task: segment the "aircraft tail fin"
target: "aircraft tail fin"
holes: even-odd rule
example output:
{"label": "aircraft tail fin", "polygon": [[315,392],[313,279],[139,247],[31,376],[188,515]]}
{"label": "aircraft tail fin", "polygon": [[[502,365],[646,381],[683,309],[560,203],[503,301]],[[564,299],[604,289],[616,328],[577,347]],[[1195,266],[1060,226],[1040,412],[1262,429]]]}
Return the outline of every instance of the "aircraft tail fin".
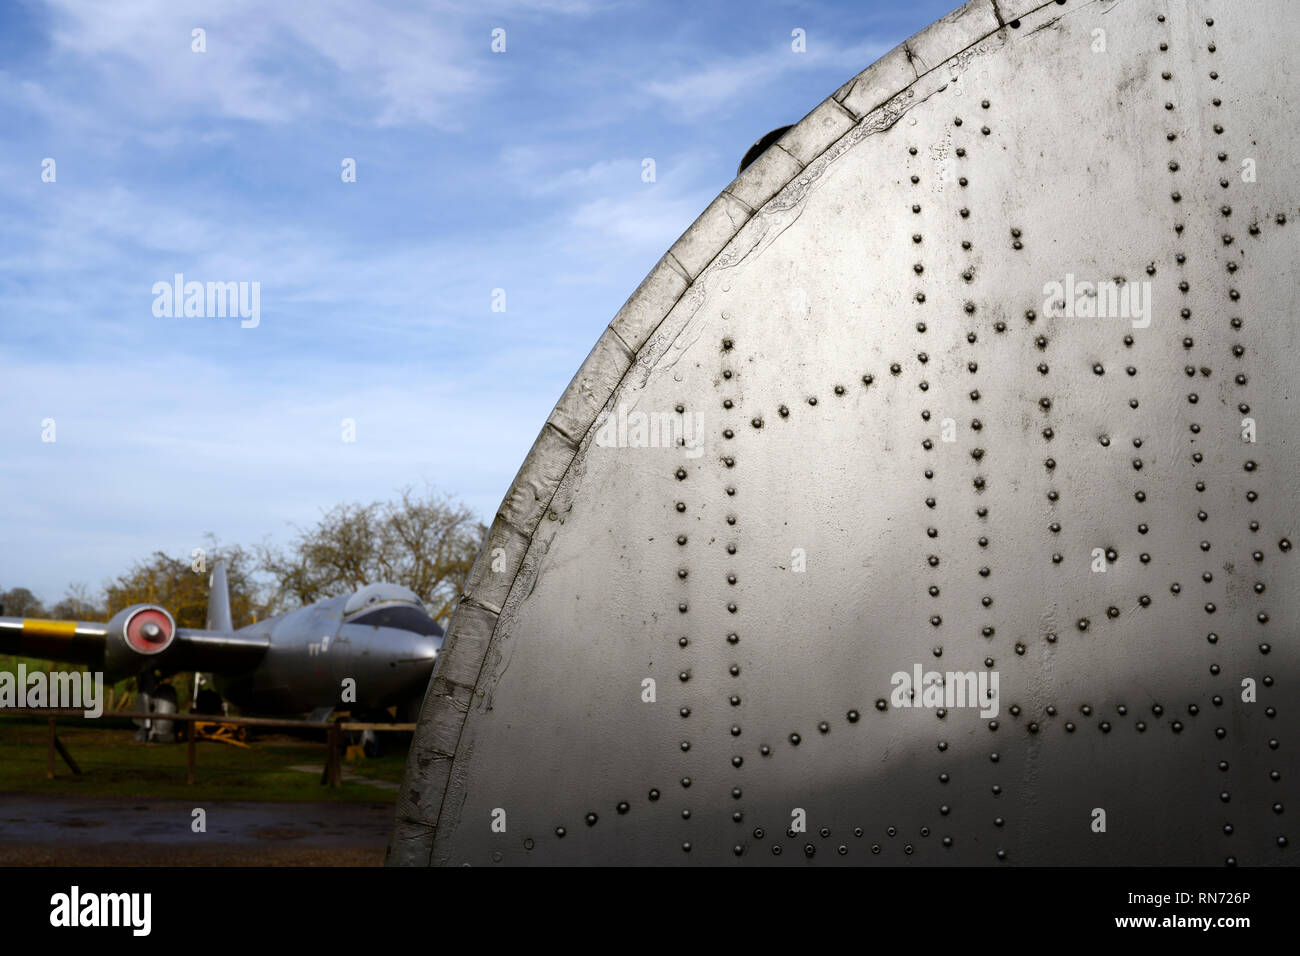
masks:
{"label": "aircraft tail fin", "polygon": [[210,579],[210,590],[207,615],[206,629],[211,631],[234,632],[225,563],[219,560],[213,567]]}

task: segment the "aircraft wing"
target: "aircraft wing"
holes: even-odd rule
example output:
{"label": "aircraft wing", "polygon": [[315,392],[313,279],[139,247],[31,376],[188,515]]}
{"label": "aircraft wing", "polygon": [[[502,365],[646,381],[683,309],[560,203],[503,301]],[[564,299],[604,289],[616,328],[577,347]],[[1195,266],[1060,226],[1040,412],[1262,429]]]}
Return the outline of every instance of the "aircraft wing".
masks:
{"label": "aircraft wing", "polygon": [[270,645],[270,636],[231,632],[178,628],[175,643],[168,653],[167,666],[169,670],[226,673],[239,673],[255,667]]}
{"label": "aircraft wing", "polygon": [[9,654],[79,664],[95,664],[102,660],[108,629],[104,623],[39,619],[16,617],[0,617],[0,654]]}
{"label": "aircraft wing", "polygon": [[[0,653],[99,667],[103,667],[108,644],[121,636],[115,622],[103,623],[11,617],[0,617]],[[271,643],[268,636],[228,631],[176,628],[174,640],[156,657],[156,666],[168,672],[195,670],[205,672],[238,673],[255,667]]]}

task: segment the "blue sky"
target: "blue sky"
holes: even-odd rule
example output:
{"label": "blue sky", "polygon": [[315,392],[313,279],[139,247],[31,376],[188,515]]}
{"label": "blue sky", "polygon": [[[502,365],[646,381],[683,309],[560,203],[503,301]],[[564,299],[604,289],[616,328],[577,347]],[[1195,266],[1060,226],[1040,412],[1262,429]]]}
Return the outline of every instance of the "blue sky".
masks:
{"label": "blue sky", "polygon": [[[282,541],[335,503],[386,498],[406,484],[453,493],[489,521],[546,416],[603,328],[655,261],[728,182],[748,145],[772,128],[795,121],[877,57],[958,4],[956,0],[860,0],[846,3],[521,1],[500,3],[221,0],[6,0],[0,7],[0,501],[0,589],[24,585],[52,604],[75,581],[94,588],[155,549],[185,555],[210,531],[226,544]],[[153,286],[179,273],[189,280],[259,282],[260,324],[243,329],[238,318],[155,316]],[[806,31],[806,53],[791,51],[793,29]],[[356,182],[341,181],[343,159],[356,160]],[[642,159],[655,159],[656,181],[642,182]],[[342,419],[356,420],[356,441],[342,441]],[[505,53],[491,51],[493,29],[505,29]],[[492,311],[493,289],[505,289],[505,312]],[[193,52],[193,29],[205,30],[206,52]],[[44,159],[54,159],[55,182],[42,181]],[[42,441],[44,420],[54,419],[55,442]]]}

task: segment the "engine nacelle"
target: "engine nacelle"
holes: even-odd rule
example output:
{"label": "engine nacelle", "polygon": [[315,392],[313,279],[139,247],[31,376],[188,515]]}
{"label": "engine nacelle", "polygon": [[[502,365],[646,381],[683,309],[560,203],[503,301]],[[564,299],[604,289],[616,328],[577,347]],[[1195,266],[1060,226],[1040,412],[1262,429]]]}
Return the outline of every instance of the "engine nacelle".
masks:
{"label": "engine nacelle", "polygon": [[105,671],[113,673],[137,673],[154,664],[157,658],[171,646],[176,636],[176,624],[170,613],[156,605],[142,604],[129,607],[119,612],[108,622],[104,664]]}

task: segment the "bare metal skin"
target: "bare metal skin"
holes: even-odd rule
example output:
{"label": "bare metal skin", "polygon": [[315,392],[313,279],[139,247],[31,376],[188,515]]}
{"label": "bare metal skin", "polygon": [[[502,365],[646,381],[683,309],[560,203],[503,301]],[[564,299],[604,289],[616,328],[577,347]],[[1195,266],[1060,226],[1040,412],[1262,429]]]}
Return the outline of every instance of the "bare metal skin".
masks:
{"label": "bare metal skin", "polygon": [[[972,0],[852,79],[754,159],[674,245],[610,324],[547,421],[504,501],[453,621],[409,759],[388,860],[397,864],[1297,864],[1290,813],[1300,778],[1297,541],[1300,164],[1292,89],[1300,7],[1291,1]],[[990,690],[997,674],[997,716],[945,699],[948,686]]]}

